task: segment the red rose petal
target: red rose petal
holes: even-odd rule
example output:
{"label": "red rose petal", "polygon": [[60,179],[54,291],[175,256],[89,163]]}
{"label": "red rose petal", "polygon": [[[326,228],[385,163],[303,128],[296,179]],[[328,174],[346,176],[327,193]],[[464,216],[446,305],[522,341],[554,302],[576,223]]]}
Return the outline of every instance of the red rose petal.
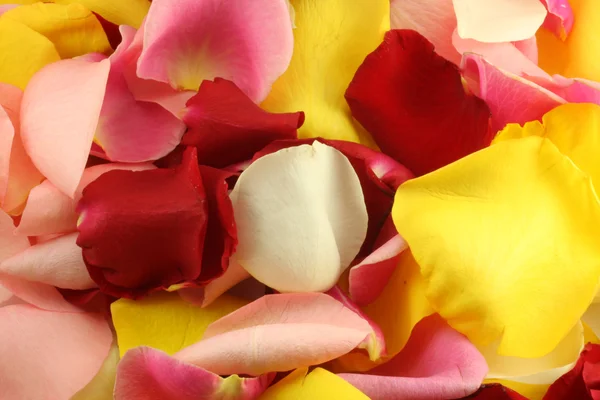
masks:
{"label": "red rose petal", "polygon": [[417,175],[428,173],[489,145],[492,139],[489,129],[489,111],[483,100],[465,92],[458,67],[435,53],[433,45],[419,33],[411,30],[392,30],[387,33],[383,43],[365,59],[347,90],[346,99],[354,116],[371,134],[382,151],[394,158]]}
{"label": "red rose petal", "polygon": [[580,356],[580,357],[574,368],[565,374],[550,386],[543,400],[569,400],[573,399],[582,400],[600,400],[600,345],[590,343],[586,345]]}
{"label": "red rose petal", "polygon": [[77,243],[83,250],[83,256],[90,275],[104,293],[120,297],[138,297],[152,290],[168,287],[173,284],[197,279],[201,273],[203,247],[209,208],[194,149],[190,149],[184,156],[182,164],[176,169],[159,169],[136,172],[128,171],[109,171],[87,186],[76,210],[81,213]]}
{"label": "red rose petal", "polygon": [[514,391],[499,384],[491,384],[489,385],[485,385],[478,391],[472,395],[464,398],[464,399],[475,400],[527,400],[527,398]]}
{"label": "red rose petal", "polygon": [[214,81],[203,81],[197,94],[188,101],[183,120],[189,128],[182,140],[182,144],[196,147],[198,152],[198,160],[200,164],[220,168],[250,159],[252,155],[274,140],[283,139],[295,139],[297,135],[297,129],[304,123],[304,116],[302,112],[279,114],[273,114],[265,111],[251,101],[233,82],[217,77]]}

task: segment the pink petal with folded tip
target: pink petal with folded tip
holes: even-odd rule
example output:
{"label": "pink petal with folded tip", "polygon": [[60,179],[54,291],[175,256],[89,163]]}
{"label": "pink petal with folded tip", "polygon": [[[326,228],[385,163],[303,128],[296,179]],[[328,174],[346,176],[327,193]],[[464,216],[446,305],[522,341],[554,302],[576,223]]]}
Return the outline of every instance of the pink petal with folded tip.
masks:
{"label": "pink petal with folded tip", "polygon": [[156,168],[151,164],[127,164],[111,163],[93,166],[85,169],[80,182],[75,192],[74,199],[67,196],[48,180],[43,182],[31,191],[18,226],[15,230],[15,234],[30,236],[38,236],[72,232],[76,231],[76,224],[78,217],[75,208],[83,190],[87,185],[106,172],[116,169],[138,171]]}
{"label": "pink petal with folded tip", "polygon": [[565,100],[548,90],[528,80],[498,68],[479,56],[470,54],[464,57],[462,66],[463,74],[472,92],[479,97],[485,100],[492,114],[492,126],[495,131],[501,130],[509,123],[516,123],[523,124],[530,121],[539,119],[547,112],[561,104],[565,103]]}
{"label": "pink petal with folded tip", "polygon": [[241,378],[234,374],[224,379],[216,374],[206,370],[178,360],[161,351],[147,347],[139,347],[128,351],[118,365],[114,395],[115,400],[143,399],[148,400],[187,400],[210,399],[245,400],[256,400],[269,385],[275,376],[274,372],[254,378]]}
{"label": "pink petal with folded tip", "polygon": [[568,0],[542,0],[542,2],[546,7],[548,14],[544,22],[543,26],[554,33],[558,37],[563,40],[565,40],[572,30],[574,22],[574,14]]}
{"label": "pink petal with folded tip", "polygon": [[129,89],[124,73],[132,65],[128,63],[127,50],[132,44],[134,37],[131,28],[122,28],[123,39],[116,51],[110,58],[111,67],[99,121],[95,136],[95,140],[102,148],[107,159],[112,161],[131,162],[153,161],[164,156],[170,152],[178,145],[185,130],[185,124],[163,107],[155,103],[137,101]]}
{"label": "pink petal with folded tip", "polygon": [[83,259],[81,249],[76,245],[77,231],[33,246],[0,263],[0,272],[31,281],[43,283],[61,288],[82,290],[98,287],[89,276]]}
{"label": "pink petal with folded tip", "polygon": [[273,371],[286,371],[296,368],[324,363],[349,352],[361,343],[372,331],[368,322],[333,298],[322,293],[295,293],[267,295],[239,309],[215,322],[208,327],[202,340],[178,352],[174,357],[221,375],[236,373],[242,374],[257,375]]}
{"label": "pink petal with folded tip", "polygon": [[[470,39],[464,39],[459,37],[456,31],[452,34],[452,40],[455,47],[461,54],[472,53],[480,55],[493,65],[502,69],[518,75],[525,74],[546,77],[550,76],[534,63],[531,58],[531,53],[525,54],[518,47],[523,48],[523,44],[516,45],[510,42],[494,43],[483,43]],[[526,49],[529,53],[532,49]]]}
{"label": "pink petal with folded tip", "polygon": [[0,341],[2,348],[0,363],[0,375],[3,379],[0,388],[0,399],[68,399],[87,384],[98,372],[108,354],[112,340],[112,334],[105,319],[100,314],[51,312],[23,304],[0,307],[0,318],[2,325],[0,332]]}
{"label": "pink petal with folded tip", "polygon": [[266,97],[272,84],[287,68],[291,59],[293,46],[292,27],[286,0],[240,0],[233,3],[220,0],[208,0],[200,2],[193,0],[154,0],[146,19],[142,53],[139,58],[137,72],[141,78],[170,83],[176,89],[197,90],[202,81],[220,77],[231,80],[254,101],[258,103]]}
{"label": "pink petal with folded tip", "polygon": [[394,271],[398,262],[400,254],[408,247],[407,244],[401,236],[396,234],[359,263],[350,269],[349,280],[349,290],[351,298],[359,305],[364,306],[369,304],[375,300],[383,290]]}
{"label": "pink petal with folded tip", "polygon": [[375,361],[379,360],[387,354],[384,336],[380,327],[364,313],[337,285],[326,293],[341,303],[347,308],[351,310],[365,320],[371,326],[372,332],[357,347],[361,349],[365,349],[368,353],[370,360]]}
{"label": "pink petal with folded tip", "polygon": [[344,373],[339,375],[371,398],[381,400],[393,400],[403,398],[414,400],[461,398],[475,392],[481,384],[488,370],[485,360],[475,347],[468,339],[448,326],[439,315],[435,314],[421,320],[414,328],[408,342],[402,351],[388,362],[364,374],[350,374]]}
{"label": "pink petal with folded tip", "polygon": [[21,109],[21,132],[25,150],[41,173],[66,195],[73,197],[85,167],[100,114],[110,68],[109,61],[105,60],[95,63],[74,59],[58,61],[43,68],[31,79],[24,93]]}
{"label": "pink petal with folded tip", "polygon": [[30,304],[40,309],[59,312],[83,312],[79,308],[67,302],[58,290],[52,286],[36,282],[32,282],[19,278],[6,275],[0,274],[0,286],[11,293],[13,298],[8,300],[11,303],[23,303]]}

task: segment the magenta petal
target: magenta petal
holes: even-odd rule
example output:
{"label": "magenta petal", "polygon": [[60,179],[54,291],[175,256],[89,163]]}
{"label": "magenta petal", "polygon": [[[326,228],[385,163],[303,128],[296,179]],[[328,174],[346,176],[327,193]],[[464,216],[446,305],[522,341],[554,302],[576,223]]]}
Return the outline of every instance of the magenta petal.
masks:
{"label": "magenta petal", "polygon": [[100,314],[55,312],[47,311],[25,304],[0,307],[0,320],[2,324],[0,331],[0,343],[2,343],[2,356],[0,360],[0,399],[68,399],[81,389],[96,375],[108,354],[112,340],[112,333],[105,319]]}
{"label": "magenta petal", "polygon": [[527,76],[532,82],[541,86],[557,95],[570,103],[589,103],[600,104],[600,83],[584,79],[572,78],[566,78],[559,75],[554,75],[551,79]]}
{"label": "magenta petal", "polygon": [[155,160],[166,155],[178,145],[185,130],[185,125],[178,118],[158,104],[149,102],[137,101],[129,89],[124,72],[130,66],[127,51],[132,44],[134,37],[130,29],[122,28],[123,40],[110,59],[111,67],[97,131],[96,129],[95,140],[102,148],[108,159],[112,161],[133,162],[141,162]]}
{"label": "magenta petal", "polygon": [[250,400],[256,399],[269,385],[276,375],[272,373],[253,378],[240,378],[235,375],[225,378],[201,368],[178,360],[161,351],[146,347],[139,347],[128,351],[120,362],[118,367],[114,395],[116,400],[130,400],[134,399],[155,400],[192,400],[207,399]]}
{"label": "magenta petal", "polygon": [[568,1],[569,0],[542,0],[548,11],[548,14],[544,22],[543,26],[554,33],[555,35],[563,40],[570,34],[574,21],[574,16],[573,11]]}
{"label": "magenta petal", "polygon": [[502,70],[496,67],[477,55],[469,54],[464,57],[462,67],[463,75],[472,91],[479,97],[485,100],[492,114],[492,128],[496,131],[503,129],[509,123],[516,123],[523,124],[530,121],[540,119],[547,112],[561,104],[565,103],[565,100],[548,90],[526,79]]}
{"label": "magenta petal", "polygon": [[154,0],[145,22],[143,48],[138,64],[138,74],[141,78],[170,83],[172,87],[180,89],[197,90],[202,81],[220,77],[231,80],[254,101],[258,103],[266,97],[272,84],[287,68],[292,57],[293,39],[291,22],[287,2],[283,0],[240,0],[233,2],[225,2],[221,0]]}
{"label": "magenta petal", "polygon": [[21,108],[21,131],[24,148],[33,162],[42,174],[64,193],[72,197],[78,185],[85,167],[100,114],[110,68],[109,62],[105,60],[95,63],[82,60],[71,59],[57,62],[44,67],[31,79],[24,93]]}
{"label": "magenta petal", "polygon": [[414,400],[445,399],[461,398],[475,392],[480,386],[488,370],[485,359],[468,339],[448,326],[439,315],[435,314],[421,320],[415,327],[408,342],[403,350],[388,362],[364,374],[352,374],[344,373],[339,375],[371,398],[381,400],[409,399]]}

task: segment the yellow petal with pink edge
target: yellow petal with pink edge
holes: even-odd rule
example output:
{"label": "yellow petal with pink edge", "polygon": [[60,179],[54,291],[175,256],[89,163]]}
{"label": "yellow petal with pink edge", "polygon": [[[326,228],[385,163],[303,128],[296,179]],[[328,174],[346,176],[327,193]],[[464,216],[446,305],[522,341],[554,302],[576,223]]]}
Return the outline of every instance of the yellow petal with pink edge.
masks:
{"label": "yellow petal with pink edge", "polygon": [[111,304],[111,309],[121,356],[129,349],[140,346],[149,346],[163,351],[169,354],[173,354],[185,347],[199,341],[202,337],[208,325],[248,303],[243,300],[225,295],[223,295],[206,308],[201,308],[182,300],[177,293],[159,292],[140,300],[121,299]]}
{"label": "yellow petal with pink edge", "polygon": [[61,58],[70,58],[94,52],[107,53],[112,51],[105,32],[97,17],[89,10],[80,4],[63,5],[44,3],[36,3],[15,8],[3,14],[1,19],[9,19],[21,23],[49,39],[54,45]]}
{"label": "yellow petal with pink edge", "polygon": [[366,400],[370,399],[366,395],[338,376],[322,368],[317,368],[307,374],[308,368],[300,368],[295,370],[276,384],[272,386],[259,397],[259,400],[281,400],[285,399],[306,400],[328,400],[333,399],[356,400]]}
{"label": "yellow petal with pink edge", "polygon": [[389,29],[390,17],[390,7],[389,0],[357,0],[349,2],[345,0],[290,0],[295,12],[294,51],[289,69],[274,83],[270,94],[261,106],[272,112],[288,112],[303,110],[306,114],[306,121],[298,131],[300,138],[319,137],[352,141],[374,146],[374,142],[368,133],[353,120],[344,96],[346,90],[356,71],[366,56],[382,42],[384,33]]}
{"label": "yellow petal with pink edge", "polygon": [[[426,283],[426,294],[432,305],[452,326],[480,347],[499,341],[498,354],[528,358],[541,357],[551,352],[567,335],[593,300],[600,275],[600,248],[596,245],[600,233],[600,206],[590,178],[573,164],[550,140],[537,137],[528,137],[498,143],[427,175],[405,182],[397,192],[392,213],[395,225],[410,247]],[[572,265],[577,265],[577,274],[573,274]]]}

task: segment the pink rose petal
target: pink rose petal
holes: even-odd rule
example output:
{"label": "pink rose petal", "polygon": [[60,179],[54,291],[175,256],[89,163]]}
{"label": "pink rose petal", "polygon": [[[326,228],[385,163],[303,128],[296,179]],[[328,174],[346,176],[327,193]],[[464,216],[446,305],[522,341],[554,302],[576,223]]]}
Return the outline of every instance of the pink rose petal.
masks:
{"label": "pink rose petal", "polygon": [[58,61],[45,67],[32,78],[25,91],[21,108],[21,130],[24,147],[35,165],[56,187],[69,196],[73,197],[85,167],[98,121],[110,68],[109,61],[105,60],[97,63],[74,59]]}
{"label": "pink rose petal", "polygon": [[273,371],[286,371],[296,368],[320,364],[338,357],[349,352],[361,343],[372,331],[368,322],[333,298],[322,293],[296,293],[288,294],[267,295],[213,323],[206,330],[203,340],[180,351],[174,357],[221,375],[237,373],[241,374],[258,375]]}
{"label": "pink rose petal", "polygon": [[463,75],[474,94],[485,100],[492,114],[492,128],[496,131],[503,129],[506,124],[511,123],[523,124],[529,121],[539,119],[547,112],[559,105],[565,103],[565,100],[548,90],[526,79],[505,71],[501,70],[479,56],[475,55],[466,55],[463,60]]}
{"label": "pink rose petal", "polygon": [[101,315],[96,314],[53,312],[42,310],[26,304],[18,304],[0,308],[0,319],[2,326],[0,333],[1,352],[0,363],[0,375],[2,379],[0,386],[0,399],[68,399],[87,384],[99,370],[108,354],[112,340],[112,334],[107,323]]}
{"label": "pink rose petal", "polygon": [[598,82],[575,78],[575,79],[563,77],[559,75],[555,75],[550,79],[527,76],[532,82],[541,86],[567,101],[571,103],[591,103],[600,104],[600,85]]}
{"label": "pink rose petal", "polygon": [[203,80],[209,80],[220,77],[231,80],[254,101],[258,103],[266,97],[272,84],[287,68],[291,59],[293,44],[292,27],[286,0],[240,0],[232,3],[219,0],[154,0],[146,19],[142,53],[138,62],[138,74],[141,78],[170,83],[175,88],[191,90],[197,90]]}
{"label": "pink rose petal", "polygon": [[475,392],[481,384],[488,370],[485,360],[475,347],[462,335],[451,328],[438,315],[434,314],[421,320],[415,327],[408,342],[403,350],[388,362],[364,374],[352,374],[344,373],[339,375],[371,398],[381,400],[411,399],[418,400],[461,398]]}
{"label": "pink rose petal", "polygon": [[79,233],[75,232],[32,246],[0,263],[0,272],[12,276],[35,282],[43,283],[61,288],[81,290],[98,287],[90,277],[83,259],[81,250],[75,243]]}
{"label": "pink rose petal", "polygon": [[14,228],[14,224],[12,218],[0,209],[0,262],[26,249],[30,246],[28,238],[25,236],[17,236],[13,234]]}
{"label": "pink rose petal", "polygon": [[164,156],[170,152],[178,145],[185,130],[185,125],[175,116],[158,104],[154,103],[137,101],[129,89],[124,72],[130,65],[127,50],[133,43],[135,32],[132,28],[122,27],[121,32],[123,40],[110,59],[111,67],[97,130],[95,134],[95,140],[102,148],[107,158],[112,161],[133,162],[141,162],[155,160]]}
{"label": "pink rose petal", "polygon": [[574,23],[574,16],[573,11],[568,1],[569,0],[542,0],[542,2],[546,7],[548,14],[544,22],[543,26],[554,33],[558,37],[564,41],[571,31]]}
{"label": "pink rose petal", "polygon": [[19,278],[5,275],[0,275],[0,286],[6,291],[10,292],[12,297],[9,301],[10,304],[17,303],[25,303],[30,304],[40,309],[59,312],[82,312],[79,308],[67,302],[55,287],[40,283],[27,281]]}
{"label": "pink rose petal", "polygon": [[93,166],[85,169],[80,182],[76,190],[74,198],[67,196],[48,180],[33,188],[28,199],[19,224],[15,230],[15,234],[31,236],[37,236],[72,232],[76,231],[76,224],[78,217],[75,208],[83,190],[87,185],[106,172],[116,169],[138,171],[156,168],[151,164],[127,164],[111,163]]}
{"label": "pink rose petal", "polygon": [[225,378],[206,370],[178,360],[161,351],[147,347],[139,347],[128,351],[118,365],[114,395],[115,400],[130,400],[134,399],[155,400],[192,400],[225,398],[229,400],[255,400],[267,388],[275,376],[274,372],[254,378],[239,378],[236,374]]}

